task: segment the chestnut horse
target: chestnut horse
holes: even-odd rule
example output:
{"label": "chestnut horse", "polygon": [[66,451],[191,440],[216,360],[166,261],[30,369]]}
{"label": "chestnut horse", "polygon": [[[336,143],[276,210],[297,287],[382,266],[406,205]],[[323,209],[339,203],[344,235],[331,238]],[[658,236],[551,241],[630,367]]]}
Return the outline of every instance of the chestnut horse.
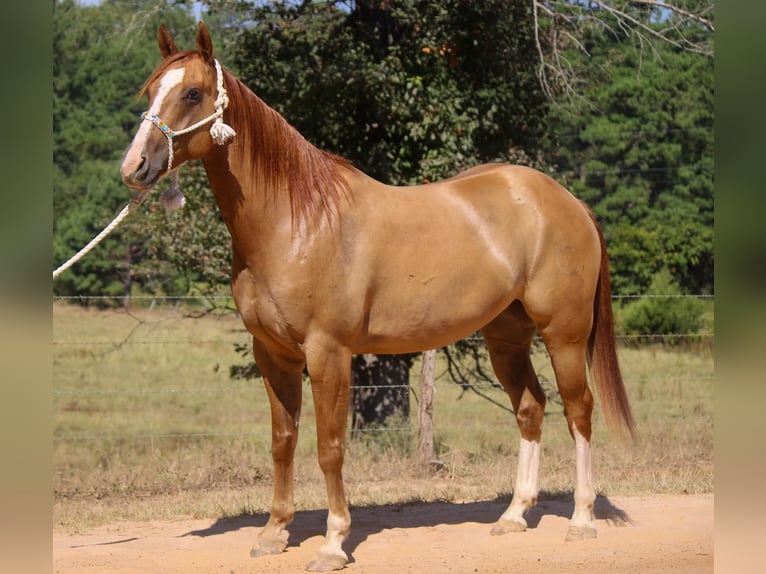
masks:
{"label": "chestnut horse", "polygon": [[528,357],[533,336],[538,331],[549,352],[576,452],[575,507],[566,539],[595,537],[590,447],[593,398],[585,377],[589,365],[609,428],[634,433],[634,423],[615,353],[608,262],[603,236],[587,207],[549,177],[528,167],[495,164],[476,167],[447,180],[413,187],[394,187],[375,181],[342,159],[313,147],[279,115],[216,61],[207,28],[200,22],[196,50],[179,51],[164,25],[157,36],[163,60],[142,88],[151,105],[124,157],[120,173],[139,203],[164,175],[189,160],[202,159],[220,212],[232,239],[232,292],[242,319],[253,338],[253,354],[263,377],[271,407],[274,480],[271,514],[250,552],[254,556],[283,552],[288,542],[287,527],[294,517],[293,464],[302,400],[302,371],[308,369],[316,414],[318,459],[326,481],[328,508],[326,537],[308,571],[342,569],[349,559],[342,547],[350,531],[350,516],[342,476],[349,405],[352,353],[394,354],[416,352],[447,345],[479,330],[483,333],[495,373],[511,399],[520,431],[518,472],[511,503],[492,528],[493,535],[526,529],[525,512],[535,504],[538,493],[538,468],[545,396]]}

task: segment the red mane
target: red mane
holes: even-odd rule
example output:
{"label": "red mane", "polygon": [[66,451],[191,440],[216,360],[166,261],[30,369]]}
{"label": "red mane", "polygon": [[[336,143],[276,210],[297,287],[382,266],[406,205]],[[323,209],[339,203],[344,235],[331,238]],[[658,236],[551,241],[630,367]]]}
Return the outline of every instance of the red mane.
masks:
{"label": "red mane", "polygon": [[[350,162],[336,155],[320,150],[310,143],[277,112],[269,106],[226,69],[222,67],[224,75],[224,82],[229,98],[226,121],[233,127],[244,144],[232,146],[246,155],[241,158],[259,179],[256,185],[266,193],[275,196],[284,189],[288,193],[294,222],[302,220],[313,221],[322,207],[329,219],[341,199],[350,195],[350,189],[339,168],[353,169]],[[149,86],[159,78],[170,65],[199,54],[193,50],[186,50],[171,55],[152,73],[139,92],[139,97],[146,95]]]}
{"label": "red mane", "polygon": [[251,156],[241,158],[246,162],[251,162],[254,172],[260,174],[262,184],[267,193],[275,194],[283,190],[288,190],[294,222],[303,219],[312,221],[323,206],[329,218],[343,196],[350,194],[350,189],[339,168],[353,169],[350,162],[336,155],[320,150],[310,143],[277,112],[269,106],[227,70],[224,68],[224,81],[229,97],[229,123],[249,145],[236,146]]}

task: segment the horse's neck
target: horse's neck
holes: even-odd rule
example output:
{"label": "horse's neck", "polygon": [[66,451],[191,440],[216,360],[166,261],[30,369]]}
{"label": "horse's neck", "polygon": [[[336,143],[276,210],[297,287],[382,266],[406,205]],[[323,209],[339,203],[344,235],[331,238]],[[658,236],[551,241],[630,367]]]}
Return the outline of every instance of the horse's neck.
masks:
{"label": "horse's neck", "polygon": [[291,220],[291,209],[288,202],[265,189],[259,189],[257,173],[251,173],[251,168],[241,164],[236,158],[238,153],[225,147],[215,149],[203,162],[219,210],[232,238],[232,243],[235,250],[257,256],[259,251],[264,250],[274,251],[273,243],[281,241],[288,243],[284,248],[289,248],[289,239]]}

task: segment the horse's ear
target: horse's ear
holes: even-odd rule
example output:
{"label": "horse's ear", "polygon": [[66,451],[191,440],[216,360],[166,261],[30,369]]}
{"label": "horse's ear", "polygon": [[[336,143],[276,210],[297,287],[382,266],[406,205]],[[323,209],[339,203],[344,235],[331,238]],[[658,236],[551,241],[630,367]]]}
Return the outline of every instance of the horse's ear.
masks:
{"label": "horse's ear", "polygon": [[209,32],[203,21],[200,21],[196,40],[198,51],[205,61],[212,63],[214,58],[213,55],[213,47]]}
{"label": "horse's ear", "polygon": [[160,52],[163,58],[165,58],[178,52],[179,51],[171,35],[163,23],[161,24],[158,33],[158,43]]}

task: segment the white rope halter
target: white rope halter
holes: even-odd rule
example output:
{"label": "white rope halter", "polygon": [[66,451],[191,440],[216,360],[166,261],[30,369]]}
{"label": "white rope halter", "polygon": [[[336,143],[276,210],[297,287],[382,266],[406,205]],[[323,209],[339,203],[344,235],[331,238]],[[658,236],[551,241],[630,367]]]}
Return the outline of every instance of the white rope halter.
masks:
{"label": "white rope halter", "polygon": [[[218,60],[214,59],[217,77],[217,97],[214,103],[215,107],[214,113],[203,119],[181,130],[173,130],[156,114],[149,114],[147,110],[141,114],[141,121],[149,120],[159,129],[167,139],[168,147],[168,165],[165,173],[171,173],[174,158],[173,141],[174,137],[192,132],[212,121],[213,123],[210,129],[211,136],[216,144],[222,145],[237,134],[235,130],[223,122],[222,116],[229,103],[228,95],[224,86],[222,69]],[[173,173],[173,179],[171,187],[162,194],[160,199],[163,206],[169,209],[181,208],[185,204],[185,199],[178,187],[178,173],[176,169]]]}
{"label": "white rope halter", "polygon": [[221,67],[217,59],[214,62],[217,74],[217,97],[215,101],[215,110],[213,114],[181,130],[173,130],[156,114],[150,114],[146,111],[141,114],[141,121],[149,120],[167,137],[169,154],[167,172],[171,171],[173,160],[173,138],[193,131],[213,121],[210,132],[215,142],[220,146],[236,135],[235,130],[223,122],[222,117],[229,102],[228,96],[223,83],[223,75]]}
{"label": "white rope halter", "polygon": [[[224,87],[222,70],[218,60],[214,59],[217,76],[217,97],[214,103],[215,107],[214,113],[190,126],[178,131],[171,129],[158,115],[145,112],[141,113],[141,121],[148,120],[160,129],[167,139],[168,145],[168,166],[165,173],[171,172],[174,157],[173,148],[173,138],[193,131],[213,121],[210,132],[215,144],[222,145],[237,134],[235,130],[223,122],[222,116],[229,103],[228,95]],[[94,239],[66,262],[53,271],[53,279],[55,279],[91,250],[119,224],[129,213],[133,205],[138,205],[141,201],[130,201],[122,210]],[[160,199],[163,206],[168,209],[174,209],[182,207],[186,201],[178,186],[178,167],[173,171],[171,187],[162,193]]]}

